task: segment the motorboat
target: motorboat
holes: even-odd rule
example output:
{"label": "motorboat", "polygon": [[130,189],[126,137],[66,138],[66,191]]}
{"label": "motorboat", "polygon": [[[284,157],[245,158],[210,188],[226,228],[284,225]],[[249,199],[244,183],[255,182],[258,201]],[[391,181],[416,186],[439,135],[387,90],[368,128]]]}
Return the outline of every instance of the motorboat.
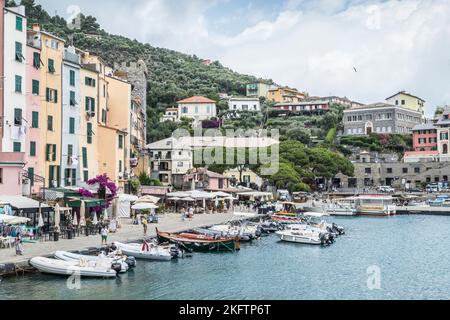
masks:
{"label": "motorboat", "polygon": [[272,233],[277,231],[280,230],[280,225],[278,222],[274,221],[264,221],[259,224],[259,228],[265,233]]}
{"label": "motorboat", "polygon": [[169,261],[175,256],[171,252],[171,250],[169,246],[164,247],[150,242],[140,244],[136,243],[132,243],[126,244],[118,242],[115,242],[116,246],[120,249],[123,254],[134,256],[136,259],[140,259],[162,261]]}
{"label": "motorboat", "polygon": [[67,276],[76,275],[83,277],[115,278],[122,268],[121,263],[112,263],[107,260],[91,261],[80,260],[68,261],[61,260],[42,257],[35,257],[29,260],[29,264],[43,273],[61,275]]}
{"label": "motorboat", "polygon": [[106,256],[102,251],[98,256],[89,255],[85,255],[73,253],[65,251],[56,251],[53,256],[57,259],[67,261],[76,261],[83,260],[88,262],[92,261],[96,262],[104,260],[112,264],[112,263],[116,262],[121,264],[121,273],[127,272],[130,267],[135,267],[136,263],[135,258],[131,256],[130,257],[119,255],[115,253],[110,254]]}
{"label": "motorboat", "polygon": [[279,240],[290,242],[309,244],[320,245],[324,243],[321,237],[321,234],[315,231],[306,229],[296,228],[290,228],[274,232],[281,239]]}
{"label": "motorboat", "polygon": [[260,236],[260,232],[257,226],[255,225],[246,224],[242,225],[223,224],[221,225],[216,225],[209,228],[209,230],[215,231],[217,232],[221,232],[223,236],[230,237],[239,237],[241,241],[249,241],[257,238]]}
{"label": "motorboat", "polygon": [[304,212],[303,215],[307,224],[311,226],[316,228],[322,232],[327,232],[331,233],[335,237],[339,236],[340,235],[345,234],[345,231],[343,227],[338,225],[334,223],[329,223],[324,220],[323,219],[324,216],[329,216],[329,214],[314,212]]}

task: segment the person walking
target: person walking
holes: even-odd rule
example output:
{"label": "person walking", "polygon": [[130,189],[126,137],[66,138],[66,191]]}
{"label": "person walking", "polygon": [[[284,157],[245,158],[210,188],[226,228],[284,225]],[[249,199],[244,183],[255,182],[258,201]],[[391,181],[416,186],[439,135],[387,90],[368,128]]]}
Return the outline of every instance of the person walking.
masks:
{"label": "person walking", "polygon": [[16,236],[15,241],[15,247],[16,255],[23,255],[23,247],[22,238],[19,232]]}
{"label": "person walking", "polygon": [[145,216],[142,220],[142,223],[144,232],[144,236],[148,235],[147,234],[148,221],[147,220]]}
{"label": "person walking", "polygon": [[189,209],[189,219],[192,220],[194,215],[194,208],[191,206]]}
{"label": "person walking", "polygon": [[107,230],[106,226],[103,226],[100,232],[101,234],[102,245],[104,244],[106,245],[107,244],[108,228]]}

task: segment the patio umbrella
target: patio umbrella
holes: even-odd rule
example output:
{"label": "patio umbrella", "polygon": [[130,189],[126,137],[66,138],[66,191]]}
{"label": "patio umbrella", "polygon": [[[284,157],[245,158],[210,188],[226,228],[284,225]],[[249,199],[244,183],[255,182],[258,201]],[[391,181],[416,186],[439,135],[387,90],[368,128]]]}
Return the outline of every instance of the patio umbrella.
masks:
{"label": "patio umbrella", "polygon": [[60,223],[60,207],[58,203],[57,203],[54,208],[54,223],[55,227],[59,227]]}
{"label": "patio umbrella", "polygon": [[119,199],[117,198],[116,197],[113,201],[112,214],[112,218],[114,219],[119,215],[117,214],[119,210],[118,206],[119,204]]}
{"label": "patio umbrella", "polygon": [[136,200],[135,203],[155,203],[155,204],[161,199],[159,198],[154,196],[148,195],[144,196],[143,196]]}
{"label": "patio umbrella", "polygon": [[102,221],[104,221],[108,220],[108,214],[106,209],[107,208],[103,209],[103,212]]}
{"label": "patio umbrella", "polygon": [[85,204],[84,200],[81,201],[80,210],[80,221],[79,225],[82,226],[86,226],[85,215]]}
{"label": "patio umbrella", "polygon": [[158,208],[159,207],[152,203],[137,203],[132,206],[131,209],[137,210],[154,209]]}
{"label": "patio umbrella", "polygon": [[98,223],[97,214],[97,212],[94,212],[93,219],[92,223],[95,225],[99,224]]}
{"label": "patio umbrella", "polygon": [[72,223],[75,227],[76,226],[78,225],[78,220],[77,215],[75,212],[74,217]]}
{"label": "patio umbrella", "polygon": [[193,201],[197,201],[196,200],[190,197],[186,197],[181,199],[182,201],[186,201],[191,202]]}
{"label": "patio umbrella", "polygon": [[11,216],[4,214],[0,214],[0,223],[8,224],[10,225],[23,224],[29,222],[30,220],[29,218],[13,216]]}
{"label": "patio umbrella", "polygon": [[43,227],[44,225],[44,223],[42,215],[42,210],[40,205],[39,207],[39,216],[38,223],[38,227]]}
{"label": "patio umbrella", "polygon": [[168,198],[168,200],[175,201],[181,200],[183,198],[175,197],[170,197],[172,198]]}

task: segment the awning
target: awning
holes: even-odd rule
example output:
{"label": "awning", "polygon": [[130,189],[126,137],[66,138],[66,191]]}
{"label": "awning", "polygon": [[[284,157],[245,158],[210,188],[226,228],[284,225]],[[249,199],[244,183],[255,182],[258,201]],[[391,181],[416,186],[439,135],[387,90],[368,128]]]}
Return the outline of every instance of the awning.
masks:
{"label": "awning", "polygon": [[100,206],[105,204],[105,200],[104,199],[92,198],[80,197],[78,198],[71,198],[67,199],[67,205],[74,208],[80,208],[81,206],[81,202],[84,201],[85,203],[85,207],[88,208]]}
{"label": "awning", "polygon": [[24,213],[36,213],[41,205],[42,212],[49,212],[53,211],[53,208],[44,203],[39,203],[38,201],[22,196],[0,196],[0,202],[5,202],[10,204],[13,210],[21,211]]}
{"label": "awning", "polygon": [[151,203],[137,203],[139,204],[134,204],[131,208],[135,210],[139,210],[154,209],[158,208],[155,204]]}

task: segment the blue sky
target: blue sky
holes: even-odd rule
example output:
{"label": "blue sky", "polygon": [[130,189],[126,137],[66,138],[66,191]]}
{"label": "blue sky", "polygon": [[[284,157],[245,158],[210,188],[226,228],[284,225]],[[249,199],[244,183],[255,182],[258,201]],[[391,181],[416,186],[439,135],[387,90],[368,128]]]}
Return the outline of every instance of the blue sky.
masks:
{"label": "blue sky", "polygon": [[226,0],[99,0],[35,0],[51,13],[57,11],[60,16],[69,17],[67,10],[72,4],[78,6],[83,13],[96,16],[103,28],[109,32],[126,36],[160,47],[164,47],[219,61],[237,71],[271,79],[279,83],[307,91],[312,95],[334,95],[345,96],[364,103],[379,102],[402,89],[426,99],[427,114],[431,115],[436,105],[449,104],[450,100],[450,17],[450,1],[444,0]]}

